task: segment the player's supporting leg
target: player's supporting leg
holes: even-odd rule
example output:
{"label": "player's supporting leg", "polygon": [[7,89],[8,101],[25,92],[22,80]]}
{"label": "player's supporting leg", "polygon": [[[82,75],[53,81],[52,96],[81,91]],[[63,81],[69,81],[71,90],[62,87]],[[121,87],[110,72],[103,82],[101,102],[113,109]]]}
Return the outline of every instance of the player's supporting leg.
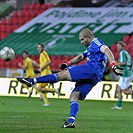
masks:
{"label": "player's supporting leg", "polygon": [[122,99],[120,97],[117,102],[117,107],[120,107],[121,109],[122,105]]}
{"label": "player's supporting leg", "polygon": [[119,85],[117,89],[118,97],[117,105],[113,105],[115,106],[110,108],[112,109],[116,109],[121,110],[122,108],[122,91],[120,86]]}
{"label": "player's supporting leg", "polygon": [[69,117],[67,121],[65,121],[65,122],[62,126],[62,128],[75,128],[75,120],[79,109],[79,105],[77,101],[74,101],[70,102],[70,108]]}
{"label": "player's supporting leg", "polygon": [[40,101],[44,100],[43,99],[41,94],[42,94],[38,89],[38,88],[35,84],[34,87],[36,91],[40,96]]}
{"label": "player's supporting leg", "polygon": [[130,86],[125,89],[121,89],[121,87],[119,85],[117,89],[118,97],[117,105],[116,105],[110,109],[122,109],[122,92],[127,95],[131,95],[131,98],[133,98],[133,91],[129,89],[130,87]]}
{"label": "player's supporting leg", "polygon": [[118,86],[117,90],[118,96],[117,107],[123,108],[122,107],[122,91],[120,86]]}
{"label": "player's supporting leg", "polygon": [[43,91],[45,92],[42,91],[44,87],[45,88],[48,84],[46,83],[38,83],[40,84],[36,84],[38,85],[38,89],[41,94],[42,98],[44,102],[45,103],[41,106],[49,106],[50,105],[48,101],[47,94],[47,92]]}
{"label": "player's supporting leg", "polygon": [[74,122],[79,109],[79,103],[77,101],[73,101],[71,102],[70,103],[70,112],[69,117],[67,121],[67,122],[71,123]]}
{"label": "player's supporting leg", "polygon": [[69,117],[67,121],[65,121],[65,122],[62,126],[62,128],[75,128],[75,121],[77,114],[79,110],[79,105],[78,101],[80,93],[81,92],[76,91],[78,92],[72,92],[70,96],[70,108]]}
{"label": "player's supporting leg", "polygon": [[46,92],[42,92],[42,95],[41,93],[44,103],[42,106],[50,106],[47,96],[47,93]]}

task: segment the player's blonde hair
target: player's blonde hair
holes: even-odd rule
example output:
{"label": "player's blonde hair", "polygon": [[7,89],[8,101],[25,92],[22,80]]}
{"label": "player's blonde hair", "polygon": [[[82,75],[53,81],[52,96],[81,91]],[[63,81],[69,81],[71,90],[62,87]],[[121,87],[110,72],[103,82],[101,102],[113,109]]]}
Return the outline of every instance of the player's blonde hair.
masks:
{"label": "player's blonde hair", "polygon": [[94,37],[93,33],[92,32],[92,31],[87,28],[83,29],[79,34],[79,36],[88,37]]}

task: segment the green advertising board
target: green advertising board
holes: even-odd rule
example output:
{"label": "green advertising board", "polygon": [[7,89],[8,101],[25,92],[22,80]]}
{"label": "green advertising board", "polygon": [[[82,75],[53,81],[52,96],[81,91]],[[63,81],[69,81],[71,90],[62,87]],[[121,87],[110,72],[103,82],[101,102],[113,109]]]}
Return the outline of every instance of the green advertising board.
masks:
{"label": "green advertising board", "polygon": [[13,48],[15,50],[16,54],[21,54],[23,50],[28,50],[30,54],[38,54],[37,48],[37,44],[41,42],[45,44],[45,50],[51,55],[75,55],[80,53],[84,51],[85,49],[80,42],[78,36],[79,32],[84,28],[88,28],[92,30],[96,38],[100,38],[102,40],[109,46],[110,46],[127,34],[133,32],[133,27],[132,29],[133,24],[132,20],[133,16],[132,9],[130,8],[51,8],[41,14],[22,26],[9,36],[1,41],[1,48],[5,46],[9,46]]}

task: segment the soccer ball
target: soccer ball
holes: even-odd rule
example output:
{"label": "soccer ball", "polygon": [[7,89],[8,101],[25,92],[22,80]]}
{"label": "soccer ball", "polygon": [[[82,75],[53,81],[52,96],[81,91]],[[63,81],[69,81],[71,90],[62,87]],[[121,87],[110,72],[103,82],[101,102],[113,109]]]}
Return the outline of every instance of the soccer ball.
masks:
{"label": "soccer ball", "polygon": [[9,47],[5,47],[1,49],[0,52],[0,58],[5,61],[9,61],[13,59],[15,55],[15,53],[13,49]]}

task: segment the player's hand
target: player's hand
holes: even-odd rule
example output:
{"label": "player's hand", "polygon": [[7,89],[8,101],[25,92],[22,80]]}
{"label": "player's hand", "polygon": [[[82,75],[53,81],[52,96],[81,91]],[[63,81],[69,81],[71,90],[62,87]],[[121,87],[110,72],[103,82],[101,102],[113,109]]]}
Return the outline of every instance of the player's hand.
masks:
{"label": "player's hand", "polygon": [[124,69],[116,65],[115,61],[114,61],[110,63],[110,65],[114,73],[118,76],[122,76],[124,72]]}
{"label": "player's hand", "polygon": [[124,72],[124,69],[119,67],[116,65],[115,65],[112,69],[117,76],[122,76]]}
{"label": "player's hand", "polygon": [[39,68],[38,71],[40,72],[44,69],[41,68]]}
{"label": "player's hand", "polygon": [[66,62],[68,63],[63,63],[58,67],[62,70],[63,70],[67,68],[70,64],[70,62]]}

